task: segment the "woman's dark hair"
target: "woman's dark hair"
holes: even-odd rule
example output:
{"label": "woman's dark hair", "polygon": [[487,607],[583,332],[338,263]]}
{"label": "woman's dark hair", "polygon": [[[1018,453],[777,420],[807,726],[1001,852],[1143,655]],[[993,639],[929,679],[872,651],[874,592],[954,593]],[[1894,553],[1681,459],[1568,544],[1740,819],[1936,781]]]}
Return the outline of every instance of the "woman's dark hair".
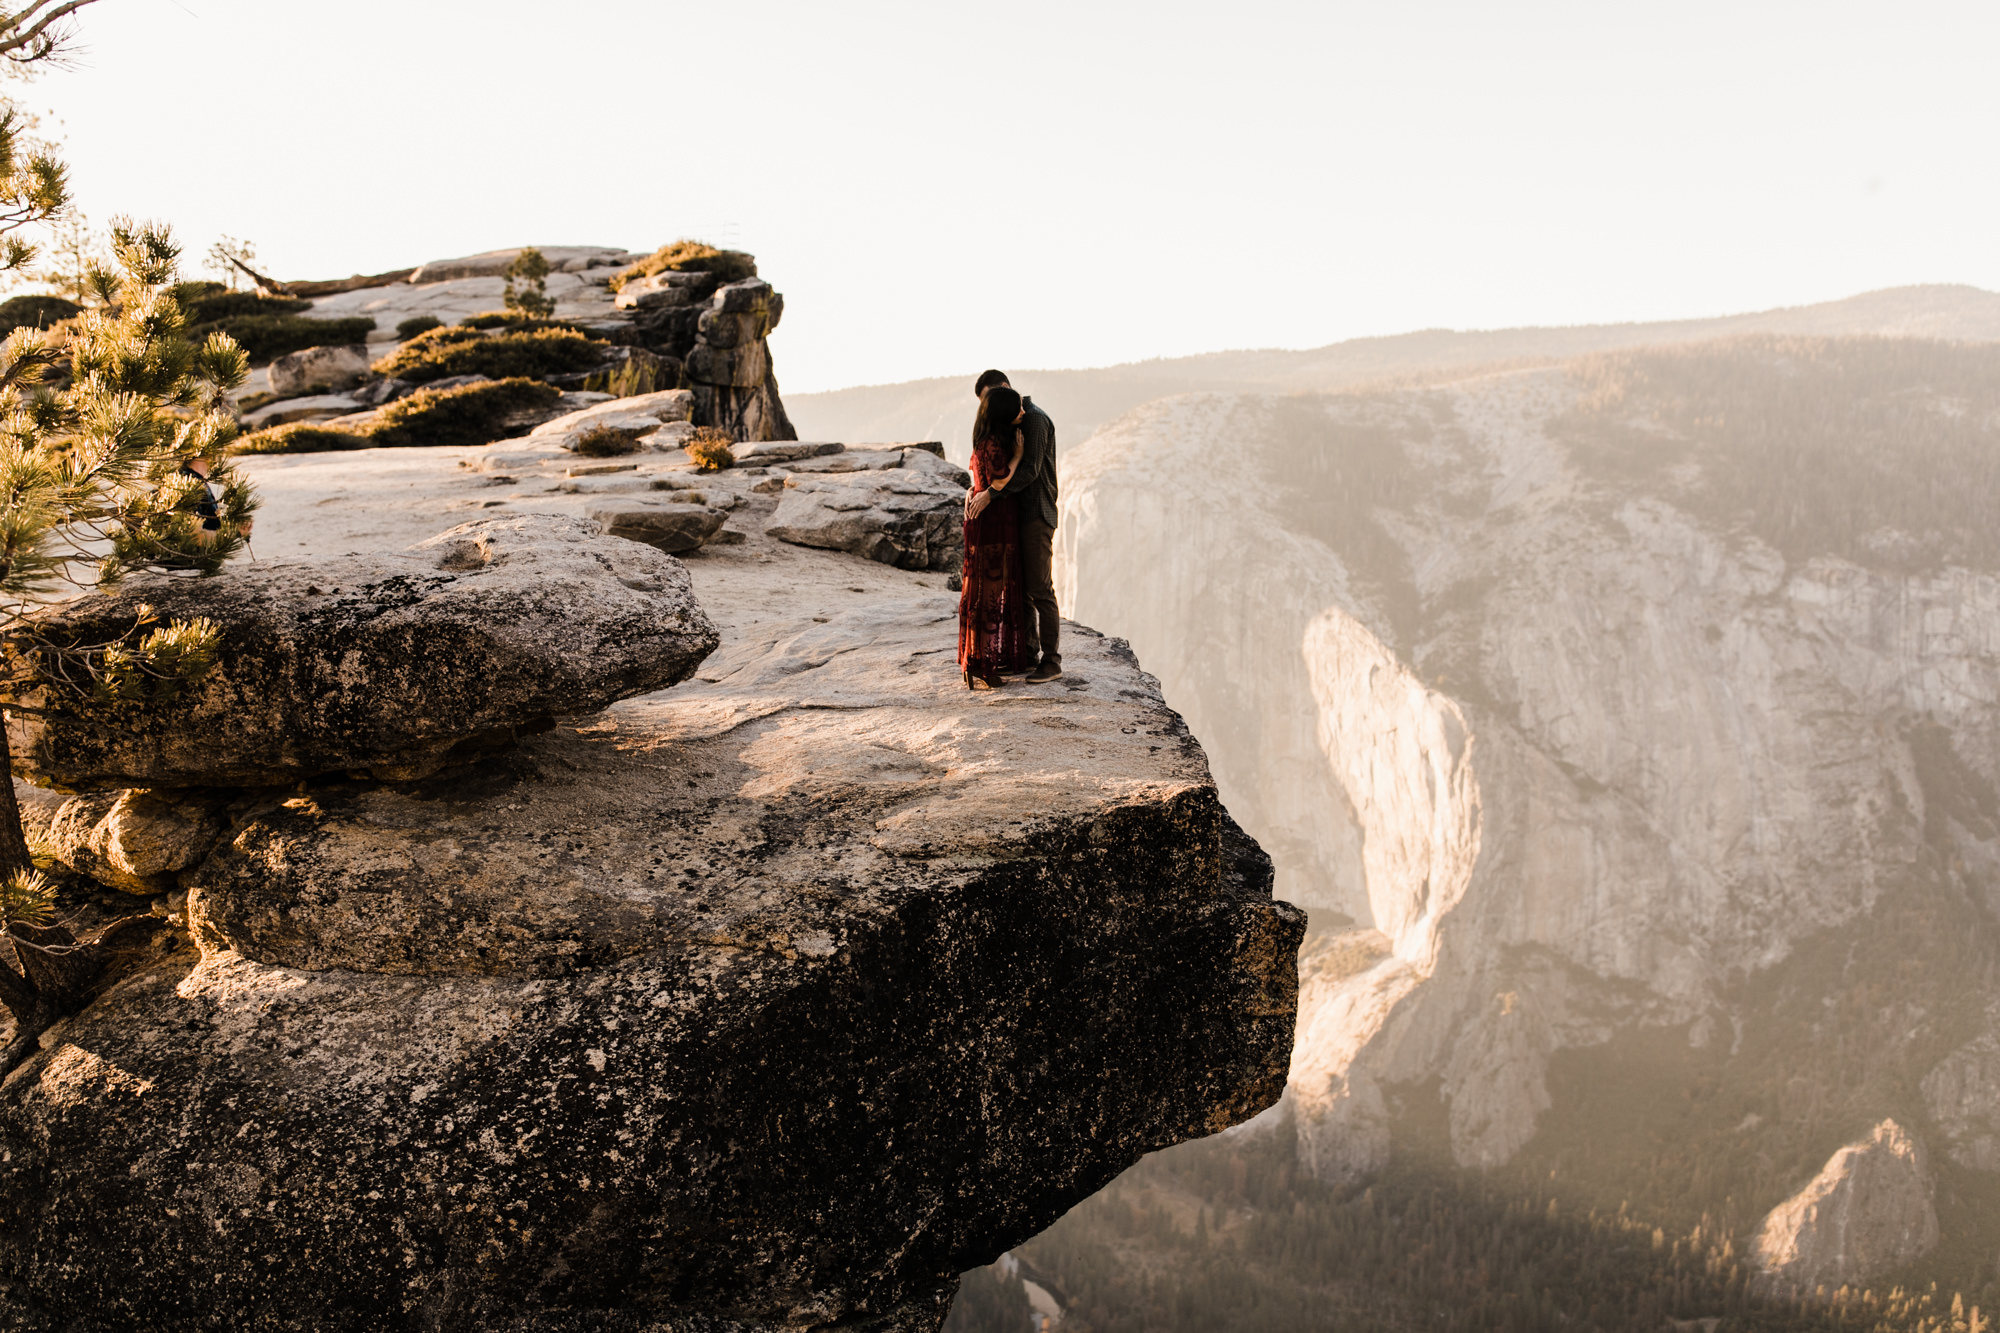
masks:
{"label": "woman's dark hair", "polygon": [[974,444],[990,439],[1008,445],[1012,444],[1014,424],[1022,409],[1022,395],[1005,384],[992,387],[983,394],[973,430]]}

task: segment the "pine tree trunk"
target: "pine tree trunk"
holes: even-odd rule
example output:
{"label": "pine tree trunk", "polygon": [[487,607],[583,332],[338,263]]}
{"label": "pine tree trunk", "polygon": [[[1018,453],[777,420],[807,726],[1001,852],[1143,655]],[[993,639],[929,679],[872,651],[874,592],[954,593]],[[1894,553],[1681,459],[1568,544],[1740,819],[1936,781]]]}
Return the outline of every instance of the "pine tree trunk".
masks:
{"label": "pine tree trunk", "polygon": [[0,714],[0,770],[4,770],[4,780],[0,780],[0,882],[17,872],[31,870],[32,862],[25,836],[20,808],[14,789],[11,768],[11,744],[5,728],[4,714]]}
{"label": "pine tree trunk", "polygon": [[[32,1053],[41,1032],[86,990],[99,968],[94,949],[68,950],[76,944],[70,931],[60,926],[38,928],[17,923],[3,927],[11,949],[0,952],[0,1000],[15,1019],[15,1039],[0,1054],[0,1077]],[[0,717],[0,818],[0,880],[33,868],[11,773],[11,749],[3,721]],[[18,971],[3,954],[10,951]]]}

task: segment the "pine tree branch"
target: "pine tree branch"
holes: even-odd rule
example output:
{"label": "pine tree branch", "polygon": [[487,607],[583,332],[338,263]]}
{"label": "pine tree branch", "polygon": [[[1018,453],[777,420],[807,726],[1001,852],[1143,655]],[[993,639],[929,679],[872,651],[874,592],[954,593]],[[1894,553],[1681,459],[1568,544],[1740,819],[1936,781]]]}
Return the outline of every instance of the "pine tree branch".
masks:
{"label": "pine tree branch", "polygon": [[[60,34],[51,34],[44,39],[51,26],[95,0],[31,0],[24,9],[0,18],[0,54],[19,63],[28,63],[46,58],[55,53],[61,42]],[[31,49],[27,55],[16,54],[23,49],[34,47],[37,42],[41,43],[39,49]],[[37,19],[38,14],[40,19],[25,29],[20,26]]]}
{"label": "pine tree branch", "polygon": [[285,296],[290,294],[289,287],[284,283],[268,277],[250,268],[233,254],[227,256],[229,262],[249,277],[258,287],[276,295]]}

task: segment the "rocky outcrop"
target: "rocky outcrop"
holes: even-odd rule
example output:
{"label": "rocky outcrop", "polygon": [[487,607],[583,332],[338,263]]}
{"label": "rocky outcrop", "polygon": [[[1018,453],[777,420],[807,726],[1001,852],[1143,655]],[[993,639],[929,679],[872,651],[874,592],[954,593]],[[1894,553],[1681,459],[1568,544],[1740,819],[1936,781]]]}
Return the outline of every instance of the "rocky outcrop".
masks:
{"label": "rocky outcrop", "polygon": [[739,466],[762,466],[772,464],[788,464],[794,461],[844,452],[845,445],[835,442],[776,441],[752,443],[734,451]]}
{"label": "rocky outcrop", "polygon": [[[418,282],[407,279],[347,290],[315,299],[303,317],[321,319],[368,317],[376,322],[365,341],[381,354],[383,345],[398,342],[397,326],[406,320],[427,315],[448,324],[501,309],[506,281],[498,274]],[[607,285],[616,268],[605,267],[585,273],[552,272],[545,282],[547,296],[556,302],[556,317],[602,333],[624,329],[629,322],[615,310]],[[420,268],[411,277],[424,274]]]}
{"label": "rocky outcrop", "polygon": [[[612,343],[599,369],[551,377],[559,387],[646,393],[680,387],[692,392],[689,421],[727,431],[739,441],[796,439],[780,396],[768,341],[783,313],[783,297],[760,277],[722,284],[715,274],[670,272],[632,280],[615,295],[608,289],[613,277],[642,256],[596,247],[546,247],[541,250],[553,268],[544,285],[558,317]],[[503,271],[520,252],[518,248],[428,263],[396,281],[339,290],[319,297],[304,314],[312,318],[370,317],[376,324],[367,341],[380,353],[382,343],[396,341],[398,324],[422,315],[452,323],[500,308],[504,286]],[[273,368],[271,391],[288,396],[327,379],[297,377]]]}
{"label": "rocky outcrop", "polygon": [[[952,599],[933,593],[843,613],[758,619],[681,687],[527,739],[506,755],[412,784],[321,781],[241,803],[222,846],[190,874],[185,920],[196,941],[124,980],[46,1036],[0,1097],[0,1269],[11,1317],[24,1329],[177,1329],[204,1322],[277,1330],[672,1328],[936,1330],[958,1273],[1031,1236],[1149,1149],[1241,1121],[1279,1096],[1291,1034],[1300,915],[1269,897],[1269,864],[1222,812],[1200,750],[1121,642],[1073,630],[1063,685],[1030,700],[963,691],[948,657]],[[478,540],[461,528],[427,552]]]}
{"label": "rocky outcrop", "polygon": [[373,359],[364,343],[309,348],[279,357],[269,367],[270,392],[289,398],[314,392],[344,391],[357,385],[370,374]]}
{"label": "rocky outcrop", "polygon": [[784,413],[766,340],[783,315],[783,297],[760,278],[750,278],[718,287],[696,319],[694,344],[685,355],[685,370],[696,394],[695,422],[729,431],[734,438],[747,441],[796,439],[796,432]]}
{"label": "rocky outcrop", "polygon": [[963,517],[967,475],[926,450],[914,447],[900,450],[846,451],[788,462],[779,503],[766,528],[773,537],[800,545],[846,551],[901,568],[956,570],[963,560]]}
{"label": "rocky outcrop", "polygon": [[1783,1294],[1822,1297],[1847,1284],[1858,1284],[1907,1265],[1937,1247],[1940,1229],[1933,1202],[1934,1184],[1922,1145],[1892,1120],[1884,1120],[1866,1138],[1842,1147],[1799,1193],[1770,1212],[1755,1237],[1751,1252],[1767,1290]]}
{"label": "rocky outcrop", "polygon": [[629,280],[621,287],[615,298],[615,307],[622,310],[643,311],[694,305],[706,302],[720,284],[720,275],[706,272],[683,272],[670,270]]}
{"label": "rocky outcrop", "polygon": [[1921,1086],[1925,1106],[1941,1139],[1946,1156],[1959,1165],[1984,1172],[2000,1172],[2000,1035],[1990,1028],[1950,1053],[1923,1079]]}
{"label": "rocky outcrop", "polygon": [[90,596],[41,622],[39,631],[55,642],[104,643],[131,632],[142,604],[170,622],[206,616],[222,628],[220,660],[167,707],[136,709],[110,717],[65,689],[43,687],[24,700],[47,714],[11,713],[8,722],[16,772],[65,788],[259,785],[351,770],[407,779],[431,773],[454,754],[683,679],[716,644],[715,630],[692,597],[680,564],[638,544],[600,538],[595,524],[572,518],[523,515],[475,521],[426,541],[400,556],[261,563],[211,581],[132,578],[113,593]]}
{"label": "rocky outcrop", "polygon": [[393,377],[382,377],[370,381],[351,392],[348,396],[366,408],[378,407],[416,391],[419,387],[416,383]]}
{"label": "rocky outcrop", "polygon": [[[423,285],[460,279],[501,277],[525,247],[514,247],[451,259],[428,261],[410,274],[407,280],[411,285]],[[553,273],[581,273],[596,269],[615,271],[643,257],[614,247],[574,246],[537,247]]]}

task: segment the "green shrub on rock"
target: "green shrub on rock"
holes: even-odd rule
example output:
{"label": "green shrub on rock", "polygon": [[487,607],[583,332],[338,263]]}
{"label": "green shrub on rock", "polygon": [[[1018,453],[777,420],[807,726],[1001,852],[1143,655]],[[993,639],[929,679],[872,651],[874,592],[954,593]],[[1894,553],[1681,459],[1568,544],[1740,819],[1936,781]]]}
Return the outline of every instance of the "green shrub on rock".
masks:
{"label": "green shrub on rock", "polygon": [[288,316],[251,316],[198,327],[190,332],[225,332],[249,354],[253,364],[264,364],[289,353],[314,347],[343,345],[363,342],[375,326],[372,318],[364,317],[325,320]]}
{"label": "green shrub on rock", "polygon": [[551,270],[546,259],[536,247],[524,247],[504,271],[505,282],[503,304],[507,310],[526,318],[546,319],[553,315],[556,302],[546,294],[546,279]]}
{"label": "green shrub on rock", "polygon": [[629,281],[667,271],[717,273],[721,282],[728,283],[755,276],[757,272],[754,257],[744,252],[719,249],[700,241],[682,239],[662,247],[653,254],[623,270],[610,281],[611,291],[618,292]]}
{"label": "green shrub on rock", "polygon": [[230,319],[255,316],[298,315],[311,308],[311,301],[289,297],[267,296],[254,291],[237,291],[213,281],[192,281],[177,284],[174,291],[191,324],[208,324]]}
{"label": "green shrub on rock", "polygon": [[460,325],[419,334],[372,367],[379,374],[422,384],[455,375],[478,374],[495,378],[516,377],[538,378],[592,369],[602,361],[609,344],[561,327],[490,334]]}
{"label": "green shrub on rock", "polygon": [[242,453],[300,453],[388,447],[471,447],[508,437],[519,428],[519,418],[546,411],[560,400],[560,390],[530,379],[514,378],[470,384],[443,390],[423,389],[380,408],[372,422],[352,428],[306,423],[279,426],[241,438],[234,451]]}
{"label": "green shrub on rock", "polygon": [[493,330],[498,329],[517,332],[534,331],[545,329],[564,329],[580,333],[587,333],[581,326],[567,321],[522,316],[506,311],[489,311],[468,316],[459,321],[458,327],[482,330]]}
{"label": "green shrub on rock", "polygon": [[264,364],[289,353],[322,346],[337,346],[363,342],[375,326],[372,318],[364,317],[324,320],[287,316],[250,316],[199,327],[192,332],[225,332],[249,354],[253,364]]}
{"label": "green shrub on rock", "polygon": [[640,349],[632,349],[626,359],[608,368],[591,373],[582,382],[581,387],[588,391],[607,392],[616,397],[628,397],[685,387],[679,361]]}
{"label": "green shrub on rock", "polygon": [[241,438],[230,452],[241,454],[286,454],[348,450],[373,447],[367,433],[303,422],[298,422],[254,432]]}
{"label": "green shrub on rock", "polygon": [[486,337],[481,331],[463,326],[446,326],[441,324],[414,334],[393,351],[375,363],[372,369],[381,374],[398,374],[384,368],[393,365],[416,365],[444,354],[442,350],[454,344],[480,342]]}
{"label": "green shrub on rock", "polygon": [[313,303],[303,299],[267,296],[252,292],[231,290],[219,283],[202,281],[179,283],[171,290],[187,317],[189,337],[202,338],[217,332],[228,334],[248,353],[253,364],[263,364],[294,351],[315,347],[351,344],[364,341],[375,325],[370,317],[323,320],[302,317]]}
{"label": "green shrub on rock", "polygon": [[396,326],[396,334],[398,341],[406,341],[420,334],[443,326],[443,321],[435,315],[423,314],[399,322]]}
{"label": "green shrub on rock", "polygon": [[422,390],[384,406],[368,431],[370,447],[477,446],[507,437],[514,429],[513,418],[551,408],[561,399],[559,390],[531,379],[515,377],[468,385],[448,390]]}

